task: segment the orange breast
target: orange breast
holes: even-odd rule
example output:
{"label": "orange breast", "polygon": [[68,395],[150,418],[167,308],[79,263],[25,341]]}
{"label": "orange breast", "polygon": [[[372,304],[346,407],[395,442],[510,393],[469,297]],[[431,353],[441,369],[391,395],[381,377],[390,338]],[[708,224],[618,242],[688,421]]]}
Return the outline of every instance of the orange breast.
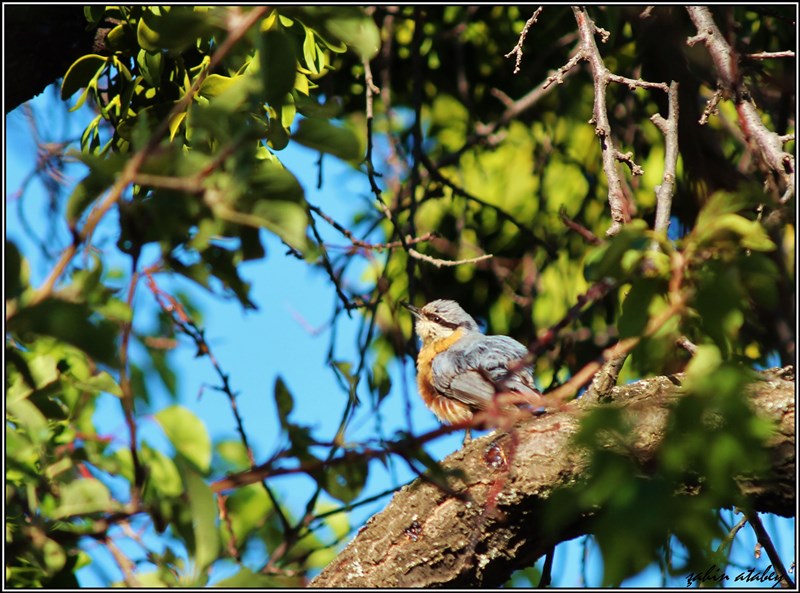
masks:
{"label": "orange breast", "polygon": [[467,405],[459,401],[444,395],[435,389],[431,381],[432,371],[432,364],[435,357],[449,348],[463,336],[463,330],[459,329],[449,337],[425,343],[419,353],[417,360],[417,366],[418,372],[417,381],[420,394],[427,407],[436,415],[439,420],[447,424],[451,424],[472,419],[473,413]]}

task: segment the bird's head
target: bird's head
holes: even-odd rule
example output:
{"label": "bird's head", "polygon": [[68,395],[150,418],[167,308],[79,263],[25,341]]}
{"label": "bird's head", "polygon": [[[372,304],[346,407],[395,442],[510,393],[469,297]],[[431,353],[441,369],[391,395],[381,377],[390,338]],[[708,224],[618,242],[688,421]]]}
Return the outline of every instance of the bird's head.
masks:
{"label": "bird's head", "polygon": [[448,337],[460,328],[470,331],[479,332],[480,328],[474,319],[455,301],[439,299],[431,302],[420,308],[414,306],[407,303],[402,304],[410,310],[416,319],[415,328],[417,335],[426,343],[430,341]]}

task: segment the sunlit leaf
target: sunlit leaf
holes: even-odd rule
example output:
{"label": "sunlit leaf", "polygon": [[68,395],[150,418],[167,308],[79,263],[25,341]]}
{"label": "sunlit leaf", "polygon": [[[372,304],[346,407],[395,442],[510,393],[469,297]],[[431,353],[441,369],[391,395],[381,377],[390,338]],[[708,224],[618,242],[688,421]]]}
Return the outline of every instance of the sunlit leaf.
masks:
{"label": "sunlit leaf", "polygon": [[297,131],[292,135],[293,139],[307,147],[336,156],[344,160],[356,160],[362,158],[360,141],[353,131],[347,128],[336,126],[325,120],[321,119],[304,118],[299,121]]}
{"label": "sunlit leaf", "polygon": [[61,87],[61,96],[62,100],[67,100],[76,92],[80,89],[85,87],[103,71],[108,63],[108,59],[102,56],[95,54],[90,54],[81,57],[72,64],[64,77]]}
{"label": "sunlit leaf", "polygon": [[116,509],[116,504],[112,500],[108,489],[100,480],[84,478],[61,485],[60,503],[53,514],[53,518],[58,518],[102,512],[110,512]]}
{"label": "sunlit leaf", "polygon": [[191,511],[195,545],[194,556],[198,573],[202,573],[208,566],[218,558],[220,547],[219,531],[216,524],[217,508],[214,499],[214,495],[209,487],[197,473],[188,468],[184,472],[184,481]]}
{"label": "sunlit leaf", "polygon": [[211,443],[206,426],[198,417],[185,407],[175,405],[164,409],[155,414],[155,418],[177,451],[203,473],[208,471],[211,459]]}

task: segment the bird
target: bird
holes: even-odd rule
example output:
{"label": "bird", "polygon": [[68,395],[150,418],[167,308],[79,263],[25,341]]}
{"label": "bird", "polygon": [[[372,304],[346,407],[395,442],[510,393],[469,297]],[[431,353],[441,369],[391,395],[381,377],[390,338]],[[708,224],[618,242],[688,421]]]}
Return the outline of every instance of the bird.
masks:
{"label": "bird", "polygon": [[[543,407],[543,399],[534,382],[532,365],[527,359],[529,352],[525,346],[507,335],[483,335],[477,323],[456,301],[440,299],[427,303],[422,309],[408,303],[401,303],[415,316],[415,330],[422,343],[417,358],[417,381],[420,394],[426,405],[443,424],[455,424],[472,420],[476,413],[493,407],[498,408],[496,396],[503,395],[505,399],[534,408]],[[469,427],[464,442],[470,439]]]}

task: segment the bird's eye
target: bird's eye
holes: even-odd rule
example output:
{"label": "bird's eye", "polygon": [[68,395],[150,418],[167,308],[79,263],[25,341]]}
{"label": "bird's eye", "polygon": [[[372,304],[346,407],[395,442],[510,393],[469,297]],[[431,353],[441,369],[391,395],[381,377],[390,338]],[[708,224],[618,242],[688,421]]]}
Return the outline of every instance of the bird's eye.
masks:
{"label": "bird's eye", "polygon": [[430,317],[431,320],[435,323],[439,324],[443,324],[443,320],[440,316],[433,314]]}

